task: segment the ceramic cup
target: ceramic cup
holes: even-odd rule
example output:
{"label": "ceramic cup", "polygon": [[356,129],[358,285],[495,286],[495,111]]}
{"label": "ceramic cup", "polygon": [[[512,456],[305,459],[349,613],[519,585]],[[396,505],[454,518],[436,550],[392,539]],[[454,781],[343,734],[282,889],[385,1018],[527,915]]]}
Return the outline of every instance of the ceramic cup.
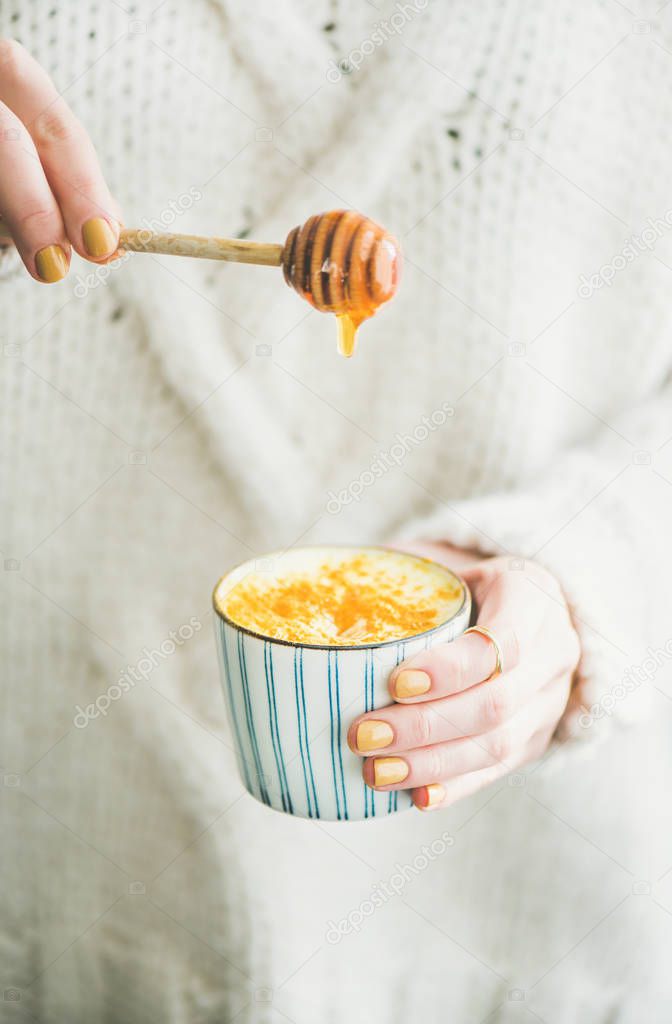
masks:
{"label": "ceramic cup", "polygon": [[362,779],[362,759],[351,751],[346,742],[348,726],[357,715],[391,704],[387,678],[396,664],[422,650],[454,639],[468,628],[472,602],[466,584],[447,569],[440,567],[452,584],[459,582],[464,599],[452,616],[432,629],[412,637],[357,646],[334,646],[296,643],[267,637],[232,622],[223,611],[223,600],[228,591],[247,574],[293,568],[317,552],[380,553],[380,548],[338,548],[322,546],[276,553],[244,563],[220,579],[213,594],[216,637],[223,688],[241,776],[248,793],[274,809],[302,817],[329,820],[357,820],[385,816],[413,806],[408,791],[374,792]]}

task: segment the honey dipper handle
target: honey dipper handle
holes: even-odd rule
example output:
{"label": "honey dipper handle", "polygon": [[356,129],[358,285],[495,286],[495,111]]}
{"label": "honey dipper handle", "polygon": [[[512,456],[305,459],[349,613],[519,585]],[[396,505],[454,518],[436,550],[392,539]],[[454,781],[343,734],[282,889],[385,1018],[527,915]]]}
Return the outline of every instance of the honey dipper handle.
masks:
{"label": "honey dipper handle", "polygon": [[[121,229],[119,247],[128,251],[175,255],[271,266],[281,266],[283,246],[279,244],[265,243],[243,240],[169,233],[156,233],[146,229]],[[0,218],[0,243],[11,241],[11,235],[5,223]]]}
{"label": "honey dipper handle", "polygon": [[282,259],[283,246],[279,244],[265,243],[243,240],[169,233],[157,233],[144,229],[121,229],[119,243],[120,248],[129,251],[183,256],[280,267]]}

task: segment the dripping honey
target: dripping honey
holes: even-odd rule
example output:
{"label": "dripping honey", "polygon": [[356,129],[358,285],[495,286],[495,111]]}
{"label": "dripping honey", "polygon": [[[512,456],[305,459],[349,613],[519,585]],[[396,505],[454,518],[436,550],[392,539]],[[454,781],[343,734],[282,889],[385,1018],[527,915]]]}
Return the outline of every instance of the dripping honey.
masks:
{"label": "dripping honey", "polygon": [[338,351],[349,358],[354,352],[358,328],[362,322],[374,315],[379,306],[391,299],[397,288],[401,264],[400,248],[393,236],[371,220],[353,210],[336,210],[310,217],[306,223],[290,232],[283,248],[282,263],[285,280],[318,311],[334,313],[338,320]]}

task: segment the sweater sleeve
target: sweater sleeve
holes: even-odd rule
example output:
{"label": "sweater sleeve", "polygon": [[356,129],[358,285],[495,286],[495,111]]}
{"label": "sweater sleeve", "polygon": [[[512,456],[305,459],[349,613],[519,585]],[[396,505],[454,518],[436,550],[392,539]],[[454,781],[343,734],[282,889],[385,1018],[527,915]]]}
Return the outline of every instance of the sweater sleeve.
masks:
{"label": "sweater sleeve", "polygon": [[[402,538],[441,540],[489,555],[508,555],[511,571],[525,571],[525,560],[535,560],[551,571],[562,585],[583,650],[570,700],[556,735],[560,741],[604,739],[613,724],[645,719],[651,712],[658,670],[672,659],[669,618],[672,559],[666,531],[672,516],[672,383],[667,383],[659,392],[609,425],[600,426],[591,442],[569,449],[519,488],[435,506],[427,515],[406,525]],[[539,591],[538,600],[551,599]]]}

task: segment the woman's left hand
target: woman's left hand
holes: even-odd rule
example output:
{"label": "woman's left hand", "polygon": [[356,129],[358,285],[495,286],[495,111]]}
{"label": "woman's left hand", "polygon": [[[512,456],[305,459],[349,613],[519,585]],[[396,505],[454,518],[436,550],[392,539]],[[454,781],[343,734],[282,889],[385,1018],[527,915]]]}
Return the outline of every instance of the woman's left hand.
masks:
{"label": "woman's left hand", "polygon": [[395,703],[356,718],[348,732],[348,743],[354,752],[364,756],[363,776],[366,784],[379,791],[410,789],[416,807],[424,810],[446,806],[542,755],[566,706],[581,649],[561,588],[553,576],[536,563],[502,558],[490,558],[461,566],[466,554],[442,545],[418,545],[413,549],[456,568],[470,587],[480,626],[485,626],[497,640],[502,651],[503,673],[491,679],[498,660],[493,642],[481,634],[470,633],[422,652],[401,663],[390,676],[389,689]]}

